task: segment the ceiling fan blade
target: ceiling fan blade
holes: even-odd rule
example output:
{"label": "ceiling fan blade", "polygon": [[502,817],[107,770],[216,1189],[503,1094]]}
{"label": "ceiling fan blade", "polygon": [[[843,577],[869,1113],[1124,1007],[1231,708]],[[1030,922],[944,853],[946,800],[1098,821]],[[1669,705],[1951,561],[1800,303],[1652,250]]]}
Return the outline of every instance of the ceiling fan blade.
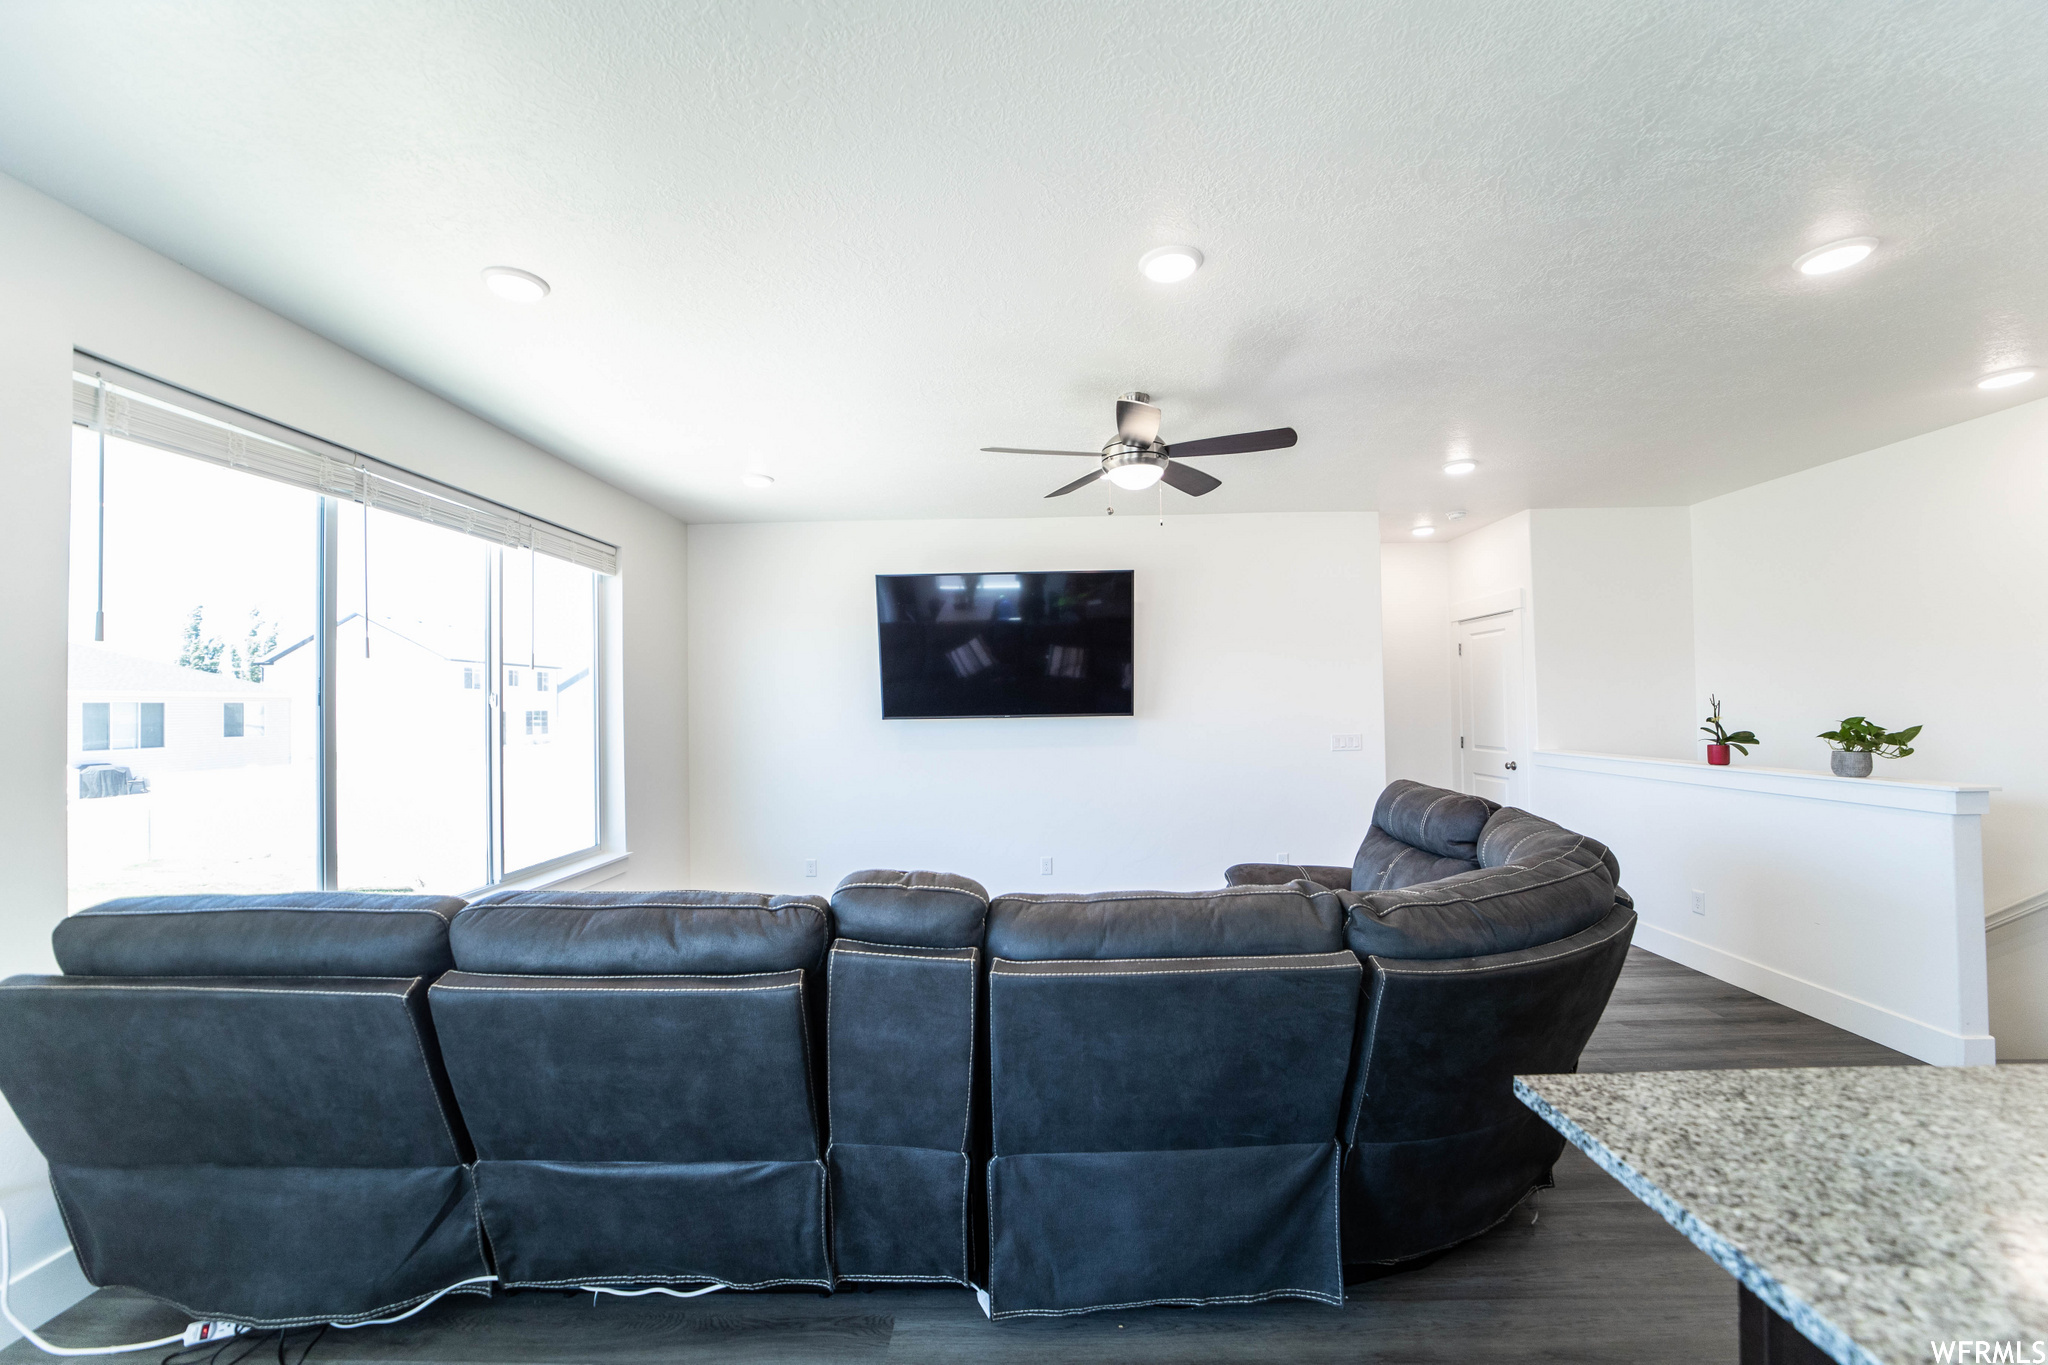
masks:
{"label": "ceiling fan blade", "polygon": [[1101,459],[1101,451],[1077,451],[998,447],[985,447],[982,451],[992,453],[1015,453],[1062,456],[1078,456],[1094,459]]}
{"label": "ceiling fan blade", "polygon": [[1087,475],[1068,484],[1045,496],[1051,498],[1066,495],[1084,487],[1102,477],[1102,470],[1098,468]]}
{"label": "ceiling fan blade", "polygon": [[1168,463],[1161,476],[1163,483],[1191,496],[1201,496],[1221,486],[1220,480],[1192,466],[1185,466],[1175,463]]}
{"label": "ceiling fan blade", "polygon": [[1169,446],[1167,452],[1170,458],[1177,460],[1191,457],[1252,452],[1293,447],[1297,441],[1297,433],[1289,427],[1175,443]]}
{"label": "ceiling fan blade", "polygon": [[1127,440],[1148,444],[1157,440],[1161,410],[1155,405],[1121,398],[1117,403],[1117,424],[1119,435]]}

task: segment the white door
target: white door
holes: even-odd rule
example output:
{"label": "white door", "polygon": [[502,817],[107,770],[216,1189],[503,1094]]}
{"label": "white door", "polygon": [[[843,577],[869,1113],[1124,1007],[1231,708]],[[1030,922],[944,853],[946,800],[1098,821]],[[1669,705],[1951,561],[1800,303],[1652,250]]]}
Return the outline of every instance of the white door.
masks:
{"label": "white door", "polygon": [[1457,768],[1460,789],[1504,805],[1512,804],[1524,785],[1518,778],[1524,757],[1520,731],[1520,622],[1517,610],[1457,622],[1457,678],[1460,743]]}

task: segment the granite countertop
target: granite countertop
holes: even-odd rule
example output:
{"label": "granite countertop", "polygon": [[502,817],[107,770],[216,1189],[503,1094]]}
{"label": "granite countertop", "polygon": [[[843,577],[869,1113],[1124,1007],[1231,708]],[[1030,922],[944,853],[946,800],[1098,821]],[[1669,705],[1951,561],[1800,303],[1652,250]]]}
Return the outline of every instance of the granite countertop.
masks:
{"label": "granite countertop", "polygon": [[2021,1342],[2017,1359],[2033,1360],[2034,1342],[2048,1341],[2048,1065],[1964,1068],[1834,1068],[1528,1076],[1515,1079],[1517,1096],[1842,1365],[1905,1365],[1932,1360],[1931,1342]]}

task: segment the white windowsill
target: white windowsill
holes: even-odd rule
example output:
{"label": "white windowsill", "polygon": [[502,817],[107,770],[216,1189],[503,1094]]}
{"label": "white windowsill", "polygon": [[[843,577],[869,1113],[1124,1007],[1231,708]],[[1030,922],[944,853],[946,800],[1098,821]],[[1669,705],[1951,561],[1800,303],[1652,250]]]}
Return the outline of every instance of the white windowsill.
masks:
{"label": "white windowsill", "polygon": [[1985,785],[1906,781],[1884,778],[1844,778],[1829,772],[1743,765],[1713,766],[1701,761],[1562,751],[1539,751],[1532,756],[1537,767],[1772,795],[1952,815],[1981,815],[1989,810],[1989,794],[2001,788]]}
{"label": "white windowsill", "polygon": [[519,877],[464,893],[463,899],[472,901],[498,892],[523,892],[548,890],[598,871],[626,863],[631,856],[629,850],[597,852],[567,863],[543,867]]}

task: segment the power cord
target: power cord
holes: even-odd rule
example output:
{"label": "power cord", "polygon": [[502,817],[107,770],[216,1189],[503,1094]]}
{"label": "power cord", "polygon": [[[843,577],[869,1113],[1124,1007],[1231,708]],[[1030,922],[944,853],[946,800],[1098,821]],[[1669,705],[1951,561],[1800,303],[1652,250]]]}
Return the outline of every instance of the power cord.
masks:
{"label": "power cord", "polygon": [[634,1297],[656,1294],[679,1298],[693,1298],[719,1291],[727,1287],[722,1284],[712,1284],[696,1290],[682,1291],[660,1286],[653,1286],[635,1290],[623,1290],[604,1286],[584,1285],[577,1287],[593,1293],[593,1307],[597,1305],[599,1295],[607,1294],[623,1297]]}
{"label": "power cord", "polygon": [[146,1342],[98,1347],[59,1347],[45,1340],[15,1315],[8,1297],[11,1279],[10,1242],[5,1211],[0,1208],[0,1314],[33,1345],[50,1355],[70,1357],[108,1355],[146,1350],[169,1345],[183,1345],[184,1332]]}
{"label": "power cord", "polygon": [[[50,1344],[14,1314],[8,1295],[11,1277],[10,1244],[5,1210],[0,1208],[0,1314],[34,1346],[50,1355],[69,1357],[108,1355],[147,1350],[172,1345],[181,1347],[166,1360],[173,1363],[194,1344],[187,1341],[188,1331],[146,1342],[94,1347],[63,1347]],[[496,1274],[468,1278],[435,1292],[407,1311],[388,1317],[349,1323],[319,1324],[319,1331],[307,1345],[306,1353],[329,1327],[344,1330],[395,1323],[412,1317],[448,1294],[473,1285],[497,1282]],[[237,1324],[238,1330],[223,1339],[205,1365],[218,1365],[220,1353],[233,1342],[253,1340],[249,1350],[233,1359],[239,1361],[270,1338],[267,1332],[257,1335]],[[280,1329],[276,1341],[279,1365],[285,1365],[285,1329]],[[198,1365],[196,1358],[187,1365]]]}

